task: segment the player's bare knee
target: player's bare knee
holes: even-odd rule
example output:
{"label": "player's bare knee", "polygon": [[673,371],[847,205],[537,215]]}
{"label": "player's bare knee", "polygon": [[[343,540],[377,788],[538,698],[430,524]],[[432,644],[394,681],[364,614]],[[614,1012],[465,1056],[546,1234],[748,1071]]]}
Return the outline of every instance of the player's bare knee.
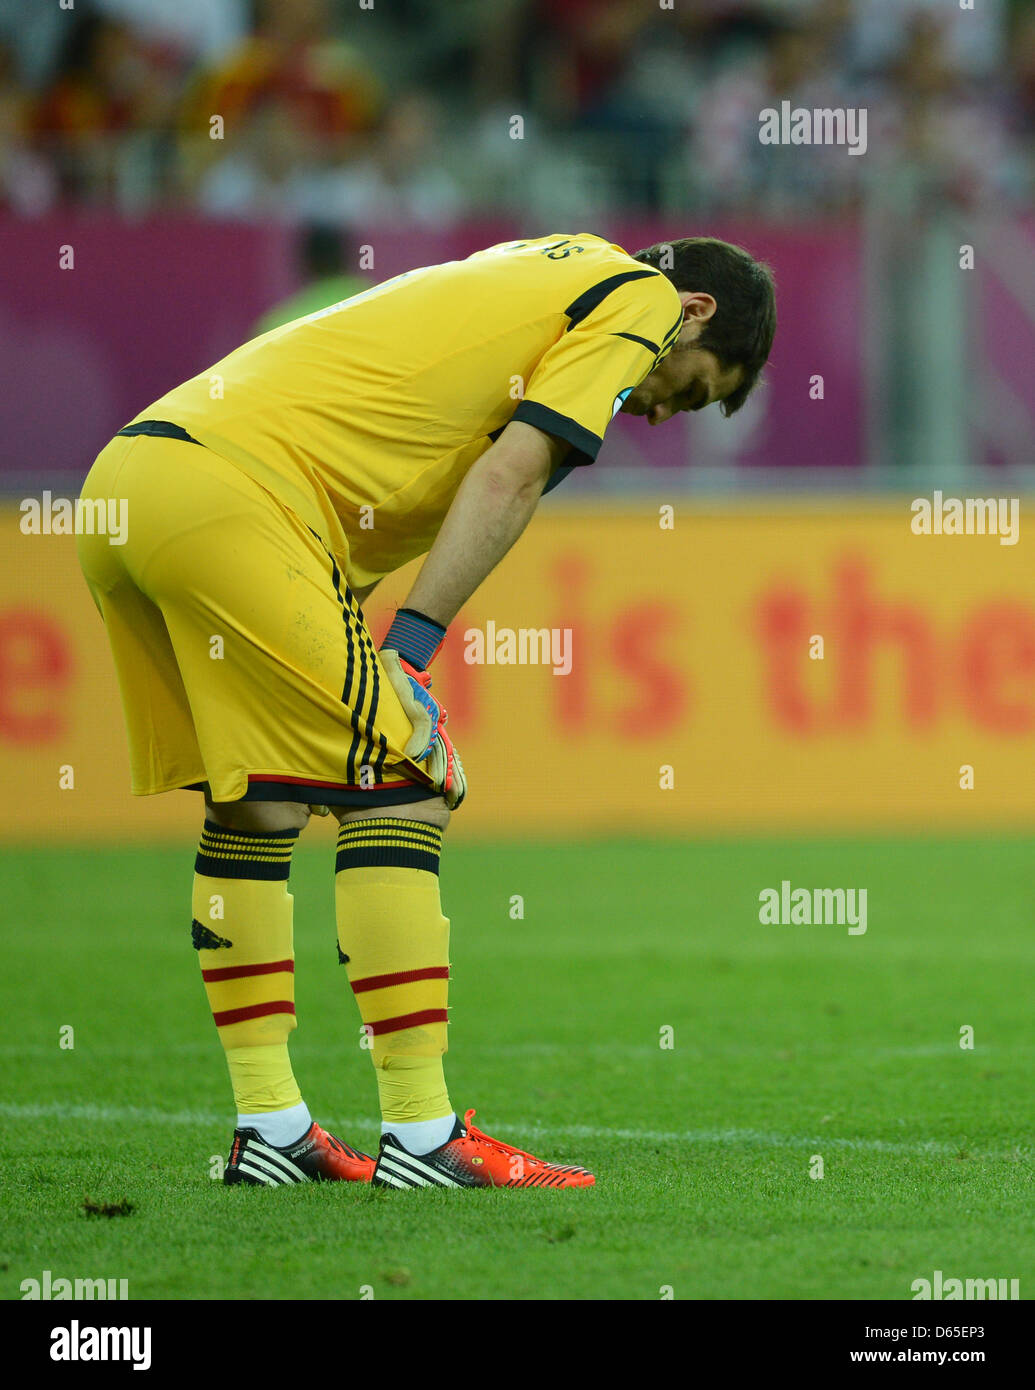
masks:
{"label": "player's bare knee", "polygon": [[209,819],[227,829],[240,831],[265,833],[303,829],[309,820],[310,810],[305,804],[292,802],[244,801],[216,803],[206,800],[206,814]]}
{"label": "player's bare knee", "polygon": [[434,825],[443,830],[447,828],[451,814],[443,797],[435,797],[417,802],[398,805],[365,808],[349,807],[332,807],[333,812],[342,825],[358,819],[374,817],[387,817],[409,820],[423,821]]}

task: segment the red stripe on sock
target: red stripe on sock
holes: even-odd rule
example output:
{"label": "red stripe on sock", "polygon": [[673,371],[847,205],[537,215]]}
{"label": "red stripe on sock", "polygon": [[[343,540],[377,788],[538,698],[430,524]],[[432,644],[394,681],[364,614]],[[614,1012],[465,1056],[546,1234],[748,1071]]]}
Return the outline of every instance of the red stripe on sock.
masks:
{"label": "red stripe on sock", "polygon": [[449,978],[449,966],[442,967],[430,967],[363,978],[350,983],[354,993],[400,985],[420,980]]}
{"label": "red stripe on sock", "polygon": [[214,1023],[219,1027],[238,1022],[269,1015],[283,1013],[295,1015],[295,1005],[289,1001],[274,1001],[247,1007],[213,1013]]}
{"label": "red stripe on sock", "polygon": [[275,962],[211,969],[202,971],[204,982],[215,982],[281,972],[294,973],[294,960],[283,960]]}
{"label": "red stripe on sock", "polygon": [[376,1022],[370,1022],[365,1025],[374,1036],[418,1026],[426,1023],[439,1022],[448,1022],[448,1013],[446,1009],[427,1009],[418,1012],[386,1019]]}

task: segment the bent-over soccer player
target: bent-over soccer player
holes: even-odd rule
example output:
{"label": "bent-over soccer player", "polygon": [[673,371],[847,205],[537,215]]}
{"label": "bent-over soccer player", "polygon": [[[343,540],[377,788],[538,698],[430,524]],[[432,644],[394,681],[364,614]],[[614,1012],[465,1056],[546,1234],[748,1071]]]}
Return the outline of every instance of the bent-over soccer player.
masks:
{"label": "bent-over soccer player", "polygon": [[[679,240],[631,254],[599,237],[584,234],[505,243],[456,261],[412,271],[251,341],[149,406],[102,450],[85,481],[84,499],[124,498],[130,519],[126,545],[111,547],[104,536],[79,537],[79,558],[111,643],[123,700],[135,795],[189,788],[203,792],[206,810],[194,875],[191,933],[236,1100],[237,1119],[224,1182],[273,1185],[314,1180],[362,1181],[390,1187],[586,1187],[595,1177],[580,1165],[542,1161],[459,1120],[445,1085],[450,924],[441,911],[438,872],[443,832],[467,785],[428,672],[452,620],[525,529],[542,494],[597,455],[608,423],[619,410],[658,423],[717,402],[731,415],[750,393],[770,352],[776,319],[771,274],[743,250],[706,237]],[[312,811],[331,810],[340,823],[335,868],[338,949],[370,1041],[383,1123],[376,1160],[324,1131],[312,1118],[293,1074],[287,1042],[295,1026],[292,897],[287,890],[293,846]],[[425,553],[427,559],[377,651],[361,607],[382,577]]]}

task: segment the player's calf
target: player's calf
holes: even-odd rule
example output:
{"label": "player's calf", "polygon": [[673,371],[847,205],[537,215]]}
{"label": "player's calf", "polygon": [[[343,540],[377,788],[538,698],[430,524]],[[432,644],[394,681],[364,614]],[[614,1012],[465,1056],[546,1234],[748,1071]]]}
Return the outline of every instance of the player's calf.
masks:
{"label": "player's calf", "polygon": [[374,1063],[384,1130],[389,1128],[416,1152],[432,1149],[447,1141],[456,1121],[444,1079],[443,1060],[446,1045],[449,962],[449,923],[441,911],[438,874],[443,830],[449,815],[444,800],[436,798],[389,808],[371,808],[370,812],[341,812],[336,861],[336,901],[339,959],[346,968],[362,1021],[362,1040]]}

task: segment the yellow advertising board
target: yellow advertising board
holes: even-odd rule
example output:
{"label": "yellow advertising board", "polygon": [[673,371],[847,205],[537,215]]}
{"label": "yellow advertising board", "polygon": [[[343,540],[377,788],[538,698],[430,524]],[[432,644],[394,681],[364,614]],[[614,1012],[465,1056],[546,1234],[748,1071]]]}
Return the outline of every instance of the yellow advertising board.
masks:
{"label": "yellow advertising board", "polygon": [[[1012,546],[995,535],[915,535],[902,501],[708,506],[637,501],[614,508],[545,503],[524,537],[460,615],[433,670],[472,788],[450,831],[458,837],[709,834],[740,831],[941,830],[1035,826],[1035,550],[1023,536]],[[22,535],[17,508],[0,511],[0,772],[6,793],[0,806],[6,840],[144,840],[195,831],[201,807],[196,792],[131,798],[118,693],[102,627],[78,568],[73,536]],[[378,638],[415,570],[387,581],[366,607]]]}

